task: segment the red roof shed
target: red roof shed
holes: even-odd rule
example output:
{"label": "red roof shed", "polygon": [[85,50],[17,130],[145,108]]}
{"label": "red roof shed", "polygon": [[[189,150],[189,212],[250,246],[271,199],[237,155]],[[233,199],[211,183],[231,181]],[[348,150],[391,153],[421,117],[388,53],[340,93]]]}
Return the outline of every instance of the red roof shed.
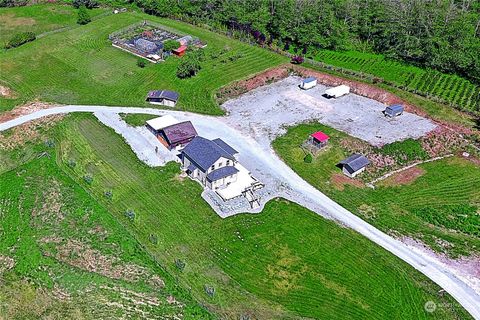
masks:
{"label": "red roof shed", "polygon": [[319,131],[312,134],[311,135],[314,139],[320,142],[325,142],[329,140],[329,136],[324,133],[320,131]]}
{"label": "red roof shed", "polygon": [[188,46],[183,45],[178,48],[171,51],[173,52],[173,53],[178,56],[183,56],[185,54],[187,47]]}

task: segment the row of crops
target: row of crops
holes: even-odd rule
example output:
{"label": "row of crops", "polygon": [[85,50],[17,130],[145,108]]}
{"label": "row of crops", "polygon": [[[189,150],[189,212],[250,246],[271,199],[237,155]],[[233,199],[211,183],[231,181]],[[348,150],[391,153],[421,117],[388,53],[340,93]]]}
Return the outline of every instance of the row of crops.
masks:
{"label": "row of crops", "polygon": [[347,52],[337,52],[325,50],[320,50],[314,55],[308,55],[308,57],[326,64],[358,72],[360,76],[364,77],[370,75],[374,81],[381,82],[427,97],[435,101],[440,102],[465,111],[476,112],[480,112],[480,87],[467,80],[455,75],[446,74],[430,69],[425,70],[417,67],[407,65],[391,60],[387,60],[382,56],[351,51]]}

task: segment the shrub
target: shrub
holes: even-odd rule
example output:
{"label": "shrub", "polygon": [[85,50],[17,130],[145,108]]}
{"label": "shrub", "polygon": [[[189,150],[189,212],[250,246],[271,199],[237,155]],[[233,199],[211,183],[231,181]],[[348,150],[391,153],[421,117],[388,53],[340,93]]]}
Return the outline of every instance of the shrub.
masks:
{"label": "shrub", "polygon": [[144,68],[146,65],[145,60],[141,58],[140,57],[137,61],[137,66],[141,68]]}
{"label": "shrub", "polygon": [[49,148],[51,148],[55,147],[55,141],[51,140],[46,140],[45,142],[45,146]]}
{"label": "shrub", "polygon": [[204,287],[205,293],[211,297],[213,297],[215,293],[215,288],[211,286],[205,285]]}
{"label": "shrub", "polygon": [[35,33],[31,32],[20,32],[22,33],[17,33],[11,38],[7,42],[4,47],[7,49],[18,47],[28,42],[30,42],[36,39]]}
{"label": "shrub", "polygon": [[291,63],[294,64],[300,64],[304,62],[304,58],[301,56],[293,56],[291,59]]}
{"label": "shrub", "polygon": [[312,163],[313,159],[312,155],[309,153],[304,157],[304,162],[307,163]]}
{"label": "shrub", "polygon": [[113,192],[110,190],[108,190],[104,192],[104,196],[108,199],[112,199],[113,197]]}
{"label": "shrub", "polygon": [[156,235],[152,234],[150,234],[149,239],[149,240],[152,244],[157,245],[158,243],[158,237]]}
{"label": "shrub", "polygon": [[183,271],[186,265],[186,263],[180,259],[176,259],[175,262],[175,266],[181,271]]}
{"label": "shrub", "polygon": [[92,21],[86,7],[84,6],[80,6],[78,11],[77,22],[77,23],[81,25],[85,25]]}
{"label": "shrub", "polygon": [[191,77],[196,75],[197,73],[201,68],[200,62],[197,56],[188,54],[180,63],[179,63],[176,74],[178,78],[182,79]]}
{"label": "shrub", "polygon": [[429,157],[428,156],[427,152],[423,149],[422,145],[419,141],[412,139],[407,139],[407,140],[395,142],[390,144],[384,145],[380,150],[381,154],[390,156],[394,158],[401,164],[407,163],[414,160],[423,160]]}
{"label": "shrub", "polygon": [[163,49],[165,52],[169,52],[180,47],[181,46],[180,42],[179,42],[175,40],[166,40],[163,44]]}
{"label": "shrub", "polygon": [[92,176],[87,174],[87,176],[86,174],[83,178],[84,180],[87,184],[91,184],[93,182],[93,178]]}
{"label": "shrub", "polygon": [[131,220],[134,221],[136,216],[135,212],[131,209],[129,209],[125,211],[125,216]]}
{"label": "shrub", "polygon": [[70,159],[67,164],[70,168],[74,168],[76,165],[76,161],[72,159]]}
{"label": "shrub", "polygon": [[98,2],[95,0],[73,0],[72,4],[74,8],[79,8],[83,6],[89,9],[93,8],[98,6]]}

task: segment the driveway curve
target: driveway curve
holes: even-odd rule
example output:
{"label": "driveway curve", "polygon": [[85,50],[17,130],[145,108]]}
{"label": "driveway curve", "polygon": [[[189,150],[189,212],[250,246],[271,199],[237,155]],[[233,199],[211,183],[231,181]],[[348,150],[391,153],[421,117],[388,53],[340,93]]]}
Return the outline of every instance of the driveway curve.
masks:
{"label": "driveway curve", "polygon": [[78,112],[117,113],[130,113],[160,115],[171,114],[178,118],[191,120],[199,130],[202,135],[209,137],[227,136],[228,141],[242,154],[241,162],[252,161],[256,163],[261,163],[261,167],[268,170],[267,174],[273,177],[287,182],[286,190],[285,197],[304,206],[320,215],[334,220],[358,232],[406,262],[421,272],[445,290],[461,304],[475,319],[480,320],[480,295],[464,281],[455,275],[434,257],[412,250],[405,244],[393,238],[364,221],[338,204],[308,183],[299,176],[278,157],[270,146],[270,141],[256,139],[254,135],[250,135],[235,128],[235,124],[229,123],[228,117],[215,117],[177,111],[163,110],[151,108],[129,107],[87,106],[68,105],[37,111],[0,124],[0,132],[33,120],[50,115]]}

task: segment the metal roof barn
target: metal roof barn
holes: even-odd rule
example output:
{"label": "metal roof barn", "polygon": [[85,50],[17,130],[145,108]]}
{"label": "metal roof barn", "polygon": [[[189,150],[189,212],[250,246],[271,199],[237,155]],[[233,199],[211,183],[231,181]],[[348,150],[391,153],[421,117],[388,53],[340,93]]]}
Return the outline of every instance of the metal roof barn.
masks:
{"label": "metal roof barn", "polygon": [[166,116],[159,117],[146,121],[147,125],[149,125],[152,129],[157,130],[159,130],[172,125],[176,124],[180,122],[172,116],[170,115],[164,115]]}
{"label": "metal roof barn", "polygon": [[364,156],[360,154],[354,154],[349,157],[341,161],[340,163],[343,167],[345,169],[349,172],[347,173],[353,174],[358,171],[364,168],[370,163],[368,159]]}

